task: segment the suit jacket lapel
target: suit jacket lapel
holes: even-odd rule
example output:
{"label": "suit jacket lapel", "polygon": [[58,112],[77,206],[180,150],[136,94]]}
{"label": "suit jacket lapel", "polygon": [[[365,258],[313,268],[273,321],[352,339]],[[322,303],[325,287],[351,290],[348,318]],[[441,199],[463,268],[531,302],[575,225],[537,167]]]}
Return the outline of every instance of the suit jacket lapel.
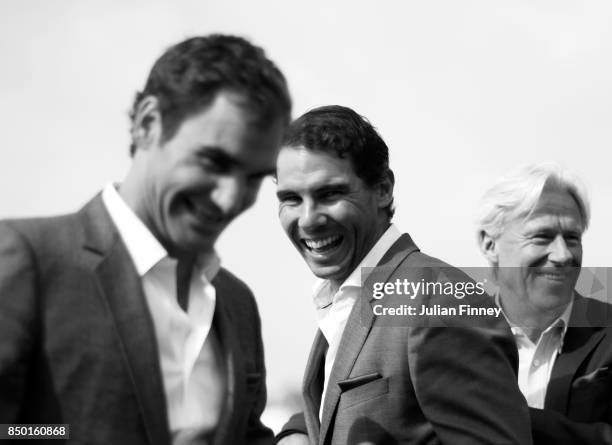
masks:
{"label": "suit jacket lapel", "polygon": [[385,254],[377,266],[377,270],[368,277],[362,291],[361,300],[355,303],[347,321],[330,375],[326,393],[324,397],[324,404],[319,439],[319,443],[323,443],[330,427],[340,397],[341,391],[337,382],[348,378],[355,362],[371,329],[375,317],[369,306],[371,296],[365,294],[365,290],[370,288],[369,284],[372,280],[385,283],[404,258],[418,249],[409,236],[404,233]]}
{"label": "suit jacket lapel", "polygon": [[350,372],[369,333],[374,318],[371,311],[364,311],[365,318],[361,319],[361,306],[360,302],[356,302],[349,316],[330,375],[326,393],[324,396],[322,418],[319,438],[319,444],[324,442],[338,403],[341,391],[336,382],[346,379],[349,376]]}
{"label": "suit jacket lapel", "polygon": [[170,443],[170,437],[163,384],[159,362],[157,345],[153,323],[145,299],[141,283],[130,257],[115,228],[99,194],[80,213],[85,231],[85,249],[97,257],[92,265],[101,293],[114,320],[125,363],[134,386],[136,397],[150,445],[165,445]]}
{"label": "suit jacket lapel", "polygon": [[598,318],[592,319],[589,314],[588,300],[577,295],[573,307],[569,325],[564,340],[562,352],[556,359],[547,389],[545,400],[545,408],[552,409],[562,413],[567,413],[570,390],[577,370],[590,353],[604,337],[605,331],[599,328],[597,320],[602,314],[592,314]]}
{"label": "suit jacket lapel", "polygon": [[222,353],[225,360],[225,366],[227,378],[227,396],[215,435],[214,444],[219,445],[233,442],[230,438],[234,430],[232,421],[240,417],[237,411],[241,409],[240,403],[244,398],[246,391],[244,369],[240,361],[242,357],[235,352],[240,350],[232,321],[231,312],[227,305],[228,299],[223,296],[228,292],[232,292],[227,287],[224,280],[218,278],[212,281],[217,294],[213,326],[217,332],[222,349]]}
{"label": "suit jacket lapel", "polygon": [[319,414],[324,380],[324,361],[328,346],[322,332],[318,330],[310,352],[303,381],[303,395],[305,407],[305,420],[310,440],[312,444],[317,444],[317,440],[320,430]]}

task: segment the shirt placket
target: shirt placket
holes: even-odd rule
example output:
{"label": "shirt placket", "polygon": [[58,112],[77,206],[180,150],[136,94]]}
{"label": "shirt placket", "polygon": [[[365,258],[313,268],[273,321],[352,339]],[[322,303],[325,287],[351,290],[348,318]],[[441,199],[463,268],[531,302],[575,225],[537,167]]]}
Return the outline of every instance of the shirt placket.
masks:
{"label": "shirt placket", "polygon": [[190,302],[188,311],[186,315],[189,328],[188,334],[184,346],[183,362],[184,382],[184,388],[187,392],[187,387],[191,376],[203,346],[210,331],[214,312],[213,307],[216,295],[214,286],[208,282],[203,273],[191,280],[190,291]]}

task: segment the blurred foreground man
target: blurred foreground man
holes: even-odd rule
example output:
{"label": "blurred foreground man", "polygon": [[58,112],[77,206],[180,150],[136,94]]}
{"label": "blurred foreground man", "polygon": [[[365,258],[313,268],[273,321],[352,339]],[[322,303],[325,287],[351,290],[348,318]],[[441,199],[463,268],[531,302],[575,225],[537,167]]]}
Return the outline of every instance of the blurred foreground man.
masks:
{"label": "blurred foreground man", "polygon": [[[321,279],[313,298],[319,321],[319,327],[304,376],[303,393],[306,411],[291,418],[279,436],[280,444],[373,444],[377,445],[441,443],[450,445],[499,444],[531,444],[528,409],[516,383],[516,352],[509,329],[502,317],[479,329],[466,325],[453,328],[389,327],[370,310],[360,311],[360,299],[367,299],[361,281],[361,268],[379,266],[381,279],[388,284],[404,278],[414,282],[428,279],[427,268],[449,268],[455,281],[471,280],[462,272],[420,252],[408,234],[404,234],[392,223],[394,176],[389,167],[387,146],[367,120],[346,107],[328,106],[309,111],[291,125],[278,158],[277,177],[280,221],[285,231],[314,274]],[[488,296],[480,300],[466,297],[466,302],[485,307],[494,307]]]}
{"label": "blurred foreground man", "polygon": [[285,78],[261,49],[238,37],[215,35],[190,39],[169,48],[153,66],[144,90],[137,95],[132,112],[132,165],[123,183],[108,186],[77,213],[59,217],[2,221],[0,227],[0,423],[64,423],[70,426],[70,444],[168,444],[263,444],[272,442],[272,432],[259,421],[266,400],[265,377],[259,318],[252,294],[242,282],[221,267],[213,245],[220,234],[234,218],[254,203],[262,178],[274,171],[276,157],[291,110]]}
{"label": "blurred foreground man", "polygon": [[478,235],[481,249],[493,268],[493,274],[499,286],[497,301],[511,325],[519,353],[519,385],[530,407],[534,440],[535,444],[568,445],[612,444],[612,330],[608,321],[612,314],[612,306],[577,294],[574,289],[581,268],[582,254],[581,238],[589,223],[589,206],[585,192],[579,181],[554,165],[541,164],[521,169],[502,179],[485,194],[482,201]]}

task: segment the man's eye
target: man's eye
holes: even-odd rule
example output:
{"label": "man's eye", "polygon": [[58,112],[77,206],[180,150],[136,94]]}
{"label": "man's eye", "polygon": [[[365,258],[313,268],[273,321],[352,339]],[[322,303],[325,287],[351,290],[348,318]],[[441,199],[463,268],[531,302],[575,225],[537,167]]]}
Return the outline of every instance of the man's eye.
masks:
{"label": "man's eye", "polygon": [[229,166],[213,158],[203,156],[199,158],[199,164],[206,170],[210,172],[219,173],[223,173],[229,170]]}
{"label": "man's eye", "polygon": [[333,199],[339,196],[339,192],[335,190],[331,190],[329,191],[323,192],[320,196],[320,198],[326,200]]}
{"label": "man's eye", "polygon": [[540,234],[535,234],[533,237],[534,241],[539,242],[549,242],[552,238],[549,234],[543,233],[538,233]]}
{"label": "man's eye", "polygon": [[299,196],[289,195],[285,196],[279,197],[279,203],[282,204],[294,205],[299,203],[300,201]]}
{"label": "man's eye", "polygon": [[212,160],[208,158],[201,158],[199,162],[201,166],[210,171],[215,171],[218,169],[218,165]]}

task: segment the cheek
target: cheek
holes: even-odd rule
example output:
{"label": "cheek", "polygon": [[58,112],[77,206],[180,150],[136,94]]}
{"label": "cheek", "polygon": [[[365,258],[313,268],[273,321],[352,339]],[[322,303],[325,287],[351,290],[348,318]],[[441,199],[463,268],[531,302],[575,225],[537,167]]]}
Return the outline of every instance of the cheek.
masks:
{"label": "cheek", "polygon": [[281,226],[286,233],[289,234],[297,219],[294,215],[294,212],[289,208],[283,205],[279,206],[278,215]]}
{"label": "cheek", "polygon": [[530,279],[529,274],[529,270],[517,267],[510,267],[506,268],[501,268],[499,276],[501,282],[510,289],[520,294],[524,294],[529,284]]}
{"label": "cheek", "polygon": [[531,245],[529,246],[521,246],[513,244],[504,246],[499,250],[498,257],[499,263],[501,267],[507,267],[512,268],[533,266],[542,256],[543,249],[539,247]]}
{"label": "cheek", "polygon": [[547,255],[548,250],[546,246],[534,245],[530,245],[521,250],[521,265],[532,267],[536,267],[542,265],[542,263],[546,261]]}
{"label": "cheek", "polygon": [[325,208],[325,212],[328,217],[334,221],[348,228],[355,227],[359,229],[362,225],[366,224],[366,216],[357,211],[358,210],[349,203],[342,201],[330,205]]}
{"label": "cheek", "polygon": [[208,174],[201,169],[195,166],[186,166],[182,165],[174,168],[167,177],[167,181],[166,188],[172,191],[177,192],[185,190],[191,190],[210,191],[216,187],[216,177],[212,174]]}

